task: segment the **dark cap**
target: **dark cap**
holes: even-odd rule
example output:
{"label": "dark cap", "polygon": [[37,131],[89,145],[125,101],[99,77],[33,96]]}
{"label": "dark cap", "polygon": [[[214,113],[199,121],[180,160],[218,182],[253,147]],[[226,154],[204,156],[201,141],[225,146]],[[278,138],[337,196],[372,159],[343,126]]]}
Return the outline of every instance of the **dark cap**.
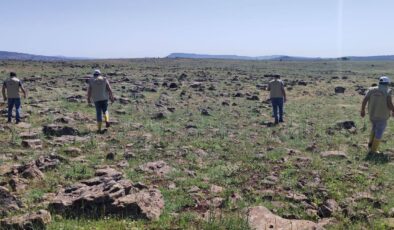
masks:
{"label": "dark cap", "polygon": [[16,73],[14,72],[10,72],[10,77],[16,77]]}

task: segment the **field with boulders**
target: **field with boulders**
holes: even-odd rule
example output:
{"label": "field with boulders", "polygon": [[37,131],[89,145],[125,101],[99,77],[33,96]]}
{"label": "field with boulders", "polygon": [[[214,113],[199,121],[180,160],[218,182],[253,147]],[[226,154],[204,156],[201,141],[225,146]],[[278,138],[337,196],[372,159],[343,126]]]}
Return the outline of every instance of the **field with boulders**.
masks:
{"label": "field with boulders", "polygon": [[[4,80],[10,71],[16,71],[28,92],[28,98],[22,100],[22,122],[18,124],[6,124],[6,103],[0,102],[0,229],[259,229],[394,229],[394,125],[390,120],[378,155],[368,154],[367,143],[371,126],[367,118],[361,118],[359,114],[362,99],[369,87],[377,83],[378,76],[387,75],[394,79],[394,62],[311,61],[307,62],[194,60],[178,59],[126,59],[91,61],[45,62],[0,61],[0,80]],[[95,108],[86,102],[87,79],[97,67],[108,78],[117,100],[109,107],[111,127],[102,134],[96,133]],[[288,100],[285,106],[285,122],[274,126],[267,84],[277,73],[286,84]]]}

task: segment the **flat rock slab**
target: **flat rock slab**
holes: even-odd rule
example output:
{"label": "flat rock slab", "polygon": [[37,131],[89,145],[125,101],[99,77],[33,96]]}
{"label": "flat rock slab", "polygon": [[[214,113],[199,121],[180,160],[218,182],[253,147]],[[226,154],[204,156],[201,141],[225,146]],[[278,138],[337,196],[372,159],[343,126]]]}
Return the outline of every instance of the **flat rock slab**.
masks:
{"label": "flat rock slab", "polygon": [[326,152],[321,152],[320,155],[322,158],[334,158],[345,159],[347,158],[347,154],[345,152],[339,151],[324,151]]}
{"label": "flat rock slab", "polygon": [[28,140],[37,139],[39,138],[39,134],[36,132],[23,132],[19,134],[19,137],[23,140]]}
{"label": "flat rock slab", "polygon": [[309,230],[324,229],[316,223],[310,221],[304,220],[300,220],[286,219],[274,214],[266,208],[262,206],[257,206],[248,209],[248,218],[250,227],[255,230],[265,230],[269,229],[284,230]]}
{"label": "flat rock slab", "polygon": [[95,177],[72,185],[61,189],[49,204],[49,209],[53,212],[67,217],[78,218],[82,216],[89,218],[99,218],[105,216],[111,216],[128,217],[136,219],[142,219],[155,220],[159,218],[164,208],[164,200],[160,191],[156,189],[151,188],[139,183],[134,184],[128,180],[122,179],[122,173],[110,168],[103,168],[96,171]]}
{"label": "flat rock slab", "polygon": [[0,229],[20,230],[31,229],[46,229],[46,225],[48,225],[51,221],[51,216],[49,212],[45,210],[38,210],[40,211],[19,216],[15,216],[1,220],[0,223]]}
{"label": "flat rock slab", "polygon": [[52,144],[56,145],[60,145],[71,144],[78,142],[84,142],[88,141],[88,137],[83,137],[68,135],[64,135],[60,137],[55,137],[53,140]]}

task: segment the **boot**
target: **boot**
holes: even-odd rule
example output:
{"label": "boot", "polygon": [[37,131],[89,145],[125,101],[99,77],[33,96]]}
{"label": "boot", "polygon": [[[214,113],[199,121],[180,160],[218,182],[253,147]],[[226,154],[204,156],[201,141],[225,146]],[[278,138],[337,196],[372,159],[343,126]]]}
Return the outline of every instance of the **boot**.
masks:
{"label": "boot", "polygon": [[98,132],[99,134],[101,132],[102,126],[102,122],[97,122]]}
{"label": "boot", "polygon": [[109,128],[110,127],[109,118],[109,114],[107,110],[104,115],[104,119],[106,124],[106,128]]}
{"label": "boot", "polygon": [[370,135],[368,145],[369,150],[371,150],[372,144],[375,137],[375,133],[372,129]]}
{"label": "boot", "polygon": [[370,152],[375,154],[379,154],[381,152],[378,152],[378,148],[380,144],[380,140],[379,140],[375,138],[374,139],[372,143]]}

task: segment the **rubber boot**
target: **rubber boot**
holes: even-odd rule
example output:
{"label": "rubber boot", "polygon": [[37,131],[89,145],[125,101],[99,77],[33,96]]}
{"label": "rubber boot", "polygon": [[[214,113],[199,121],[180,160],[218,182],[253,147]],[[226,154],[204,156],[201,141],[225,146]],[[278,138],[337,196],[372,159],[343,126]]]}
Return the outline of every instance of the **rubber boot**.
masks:
{"label": "rubber boot", "polygon": [[369,150],[371,150],[372,144],[374,140],[375,136],[375,133],[372,129],[371,131],[369,140],[368,145]]}
{"label": "rubber boot", "polygon": [[108,111],[104,114],[104,118],[106,125],[107,128],[110,127],[109,119],[109,115]]}
{"label": "rubber boot", "polygon": [[102,122],[97,122],[98,132],[101,132],[102,126]]}
{"label": "rubber boot", "polygon": [[379,152],[378,153],[378,148],[380,144],[380,140],[379,140],[375,138],[374,139],[372,143],[371,150],[370,152],[373,153],[378,154]]}

